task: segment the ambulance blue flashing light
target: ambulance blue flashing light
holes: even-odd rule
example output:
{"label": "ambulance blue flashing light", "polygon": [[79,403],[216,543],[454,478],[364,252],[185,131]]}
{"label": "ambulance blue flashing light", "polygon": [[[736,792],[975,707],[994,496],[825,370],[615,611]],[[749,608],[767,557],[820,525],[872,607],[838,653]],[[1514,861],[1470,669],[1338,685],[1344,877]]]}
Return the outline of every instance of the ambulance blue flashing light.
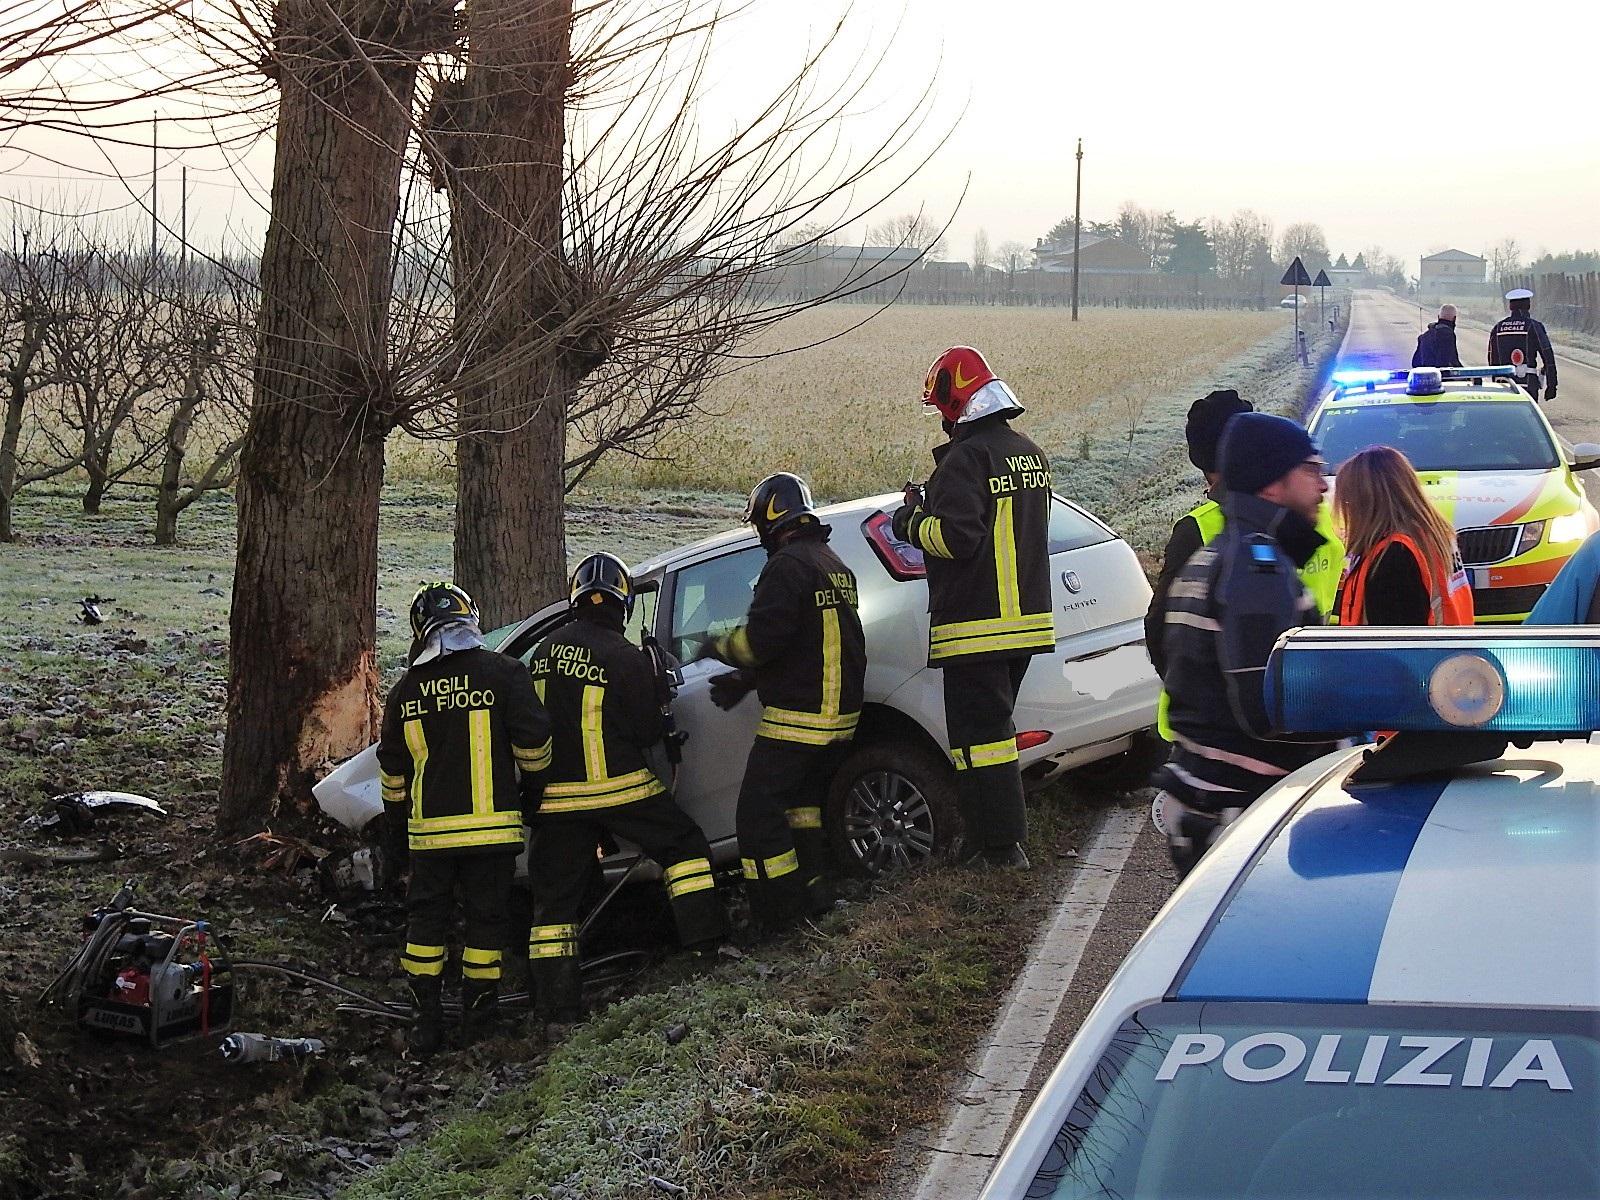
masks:
{"label": "ambulance blue flashing light", "polygon": [[1560,633],[1547,628],[1520,628],[1494,632],[1470,627],[1457,629],[1341,628],[1295,630],[1280,638],[1269,661],[1264,684],[1267,715],[1279,732],[1347,734],[1371,730],[1574,734],[1586,736],[1600,727],[1600,635],[1584,628]]}

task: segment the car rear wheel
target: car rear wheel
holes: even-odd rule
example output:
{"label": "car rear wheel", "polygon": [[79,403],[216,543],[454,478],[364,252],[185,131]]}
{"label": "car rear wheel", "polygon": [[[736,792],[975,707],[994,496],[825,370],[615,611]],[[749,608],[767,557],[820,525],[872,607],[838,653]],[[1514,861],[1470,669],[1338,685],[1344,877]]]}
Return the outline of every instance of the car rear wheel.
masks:
{"label": "car rear wheel", "polygon": [[830,786],[824,827],[837,865],[844,873],[865,877],[917,867],[948,850],[957,826],[953,772],[948,763],[925,748],[899,741],[878,741],[855,748],[844,761]]}

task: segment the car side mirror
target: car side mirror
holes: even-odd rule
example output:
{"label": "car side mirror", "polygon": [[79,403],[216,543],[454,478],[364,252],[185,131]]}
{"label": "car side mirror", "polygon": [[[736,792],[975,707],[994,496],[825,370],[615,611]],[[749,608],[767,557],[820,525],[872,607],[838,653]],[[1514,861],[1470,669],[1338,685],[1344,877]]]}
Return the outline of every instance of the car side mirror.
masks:
{"label": "car side mirror", "polygon": [[1570,468],[1575,471],[1582,471],[1594,469],[1600,466],[1600,444],[1589,442],[1577,443],[1572,448],[1573,461]]}

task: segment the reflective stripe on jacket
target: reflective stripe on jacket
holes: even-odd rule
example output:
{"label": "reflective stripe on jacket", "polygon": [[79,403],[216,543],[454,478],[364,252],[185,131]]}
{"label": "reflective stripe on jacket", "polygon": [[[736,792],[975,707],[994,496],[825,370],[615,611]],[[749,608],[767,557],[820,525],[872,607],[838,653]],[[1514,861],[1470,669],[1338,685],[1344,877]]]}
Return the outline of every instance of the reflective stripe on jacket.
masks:
{"label": "reflective stripe on jacket", "polygon": [[1428,590],[1430,614],[1428,625],[1468,626],[1474,624],[1475,614],[1471,589],[1464,569],[1457,558],[1447,576],[1442,566],[1430,562],[1412,538],[1403,534],[1393,534],[1379,541],[1367,554],[1357,558],[1346,575],[1340,594],[1339,621],[1340,625],[1367,625],[1367,589],[1370,571],[1389,547],[1397,544],[1406,548],[1415,559]]}
{"label": "reflective stripe on jacket", "polygon": [[714,643],[716,657],[752,672],[763,709],[757,737],[818,747],[852,739],[860,719],[866,664],[865,637],[859,617],[857,579],[827,544],[828,527],[818,526],[773,549],[756,583],[746,623]]}
{"label": "reflective stripe on jacket", "polygon": [[930,612],[930,666],[995,657],[1027,656],[1053,650],[1056,641],[1049,573],[1048,529],[1052,496],[1049,463],[1043,451],[998,414],[957,428],[952,440],[934,451],[936,467],[925,488],[924,506],[911,516],[907,538],[925,554]]}
{"label": "reflective stripe on jacket", "polygon": [[615,807],[664,793],[667,789],[646,763],[645,750],[663,736],[653,670],[646,652],[621,633],[621,610],[617,609],[571,620],[538,646],[531,659],[532,681],[549,713],[553,745],[551,768],[539,808],[540,815]]}
{"label": "reflective stripe on jacket", "polygon": [[[1336,609],[1345,550],[1334,528],[1331,506],[1325,502],[1320,505],[1315,529],[1325,540],[1298,573],[1315,601],[1319,613],[1326,620]],[[1223,530],[1225,519],[1221,506],[1215,500],[1207,500],[1193,509],[1186,515],[1194,520],[1200,531],[1203,545],[1209,545]],[[1158,698],[1157,717],[1158,732],[1168,743],[1174,740],[1170,717],[1170,697],[1164,687]]]}
{"label": "reflective stripe on jacket", "polygon": [[523,665],[513,658],[480,648],[447,654],[409,669],[388,696],[378,751],[383,801],[393,815],[404,818],[413,852],[474,851],[518,848],[523,841],[519,779],[545,772],[551,761],[550,725]]}

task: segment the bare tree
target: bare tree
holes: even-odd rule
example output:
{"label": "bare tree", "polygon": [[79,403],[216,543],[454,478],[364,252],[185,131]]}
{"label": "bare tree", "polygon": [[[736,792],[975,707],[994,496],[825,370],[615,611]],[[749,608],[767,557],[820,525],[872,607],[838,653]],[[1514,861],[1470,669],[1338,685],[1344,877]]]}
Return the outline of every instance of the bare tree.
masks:
{"label": "bare tree", "polygon": [[1008,276],[1014,277],[1017,272],[1030,269],[1032,250],[1020,241],[1007,241],[1001,243],[997,251],[999,265],[1007,272]]}
{"label": "bare tree", "polygon": [[980,228],[974,236],[971,266],[975,272],[984,270],[993,265],[993,252],[991,248],[989,237],[985,229]]}
{"label": "bare tree", "polygon": [[5,261],[4,324],[0,328],[0,363],[3,367],[5,410],[0,436],[0,542],[15,541],[14,510],[16,497],[23,487],[66,473],[75,465],[76,455],[49,455],[39,422],[33,419],[38,402],[35,398],[54,381],[46,346],[52,325],[64,319],[68,304],[68,268],[53,240],[30,247],[30,232],[23,230]]}
{"label": "bare tree", "polygon": [[928,260],[942,259],[945,251],[944,227],[921,210],[890,217],[875,224],[869,229],[868,238],[873,245],[892,247],[905,247],[917,250]]}
{"label": "bare tree", "polygon": [[1503,280],[1519,272],[1523,264],[1522,250],[1517,240],[1513,237],[1505,237],[1491,252],[1491,268],[1492,278],[1497,281]]}
{"label": "bare tree", "polygon": [[1235,211],[1227,220],[1212,220],[1210,229],[1217,262],[1217,272],[1220,278],[1238,284],[1255,282],[1262,263],[1270,270],[1273,229],[1271,222],[1247,208]]}
{"label": "bare tree", "polygon": [[1326,238],[1320,226],[1313,223],[1295,223],[1286,227],[1278,246],[1277,259],[1282,264],[1288,264],[1296,257],[1300,257],[1308,270],[1313,272],[1326,266],[1331,260]]}

